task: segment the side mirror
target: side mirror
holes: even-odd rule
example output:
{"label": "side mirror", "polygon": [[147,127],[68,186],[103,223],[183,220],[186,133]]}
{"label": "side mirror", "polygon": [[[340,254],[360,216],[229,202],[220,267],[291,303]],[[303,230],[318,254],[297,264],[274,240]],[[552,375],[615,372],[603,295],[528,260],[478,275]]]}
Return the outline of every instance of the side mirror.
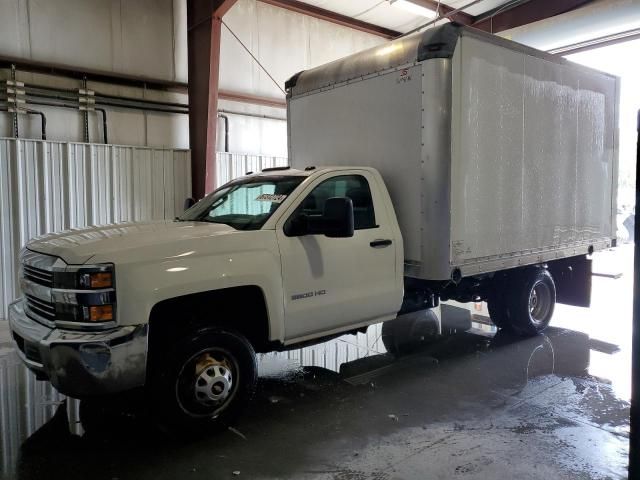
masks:
{"label": "side mirror", "polygon": [[347,238],[354,236],[354,217],[353,204],[351,199],[347,197],[334,197],[326,200],[322,217],[322,229],[321,233],[331,238]]}
{"label": "side mirror", "polygon": [[190,198],[185,199],[184,205],[184,209],[185,211],[192,207],[196,202],[194,198],[188,197]]}

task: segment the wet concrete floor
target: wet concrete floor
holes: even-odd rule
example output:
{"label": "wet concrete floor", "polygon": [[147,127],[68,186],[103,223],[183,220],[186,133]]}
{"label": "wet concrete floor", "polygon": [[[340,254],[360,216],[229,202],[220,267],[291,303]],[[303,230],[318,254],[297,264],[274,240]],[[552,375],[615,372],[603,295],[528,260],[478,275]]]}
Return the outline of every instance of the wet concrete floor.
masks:
{"label": "wet concrete floor", "polygon": [[593,304],[590,309],[558,306],[552,326],[542,335],[524,340],[499,333],[483,317],[445,316],[438,335],[433,324],[420,316],[404,319],[406,328],[397,328],[394,341],[404,354],[397,359],[385,351],[380,325],[370,327],[366,334],[350,335],[308,348],[260,356],[259,391],[246,412],[232,428],[198,438],[184,439],[159,432],[146,421],[144,411],[135,395],[114,399],[107,411],[92,403],[63,398],[46,382],[39,382],[21,365],[10,342],[5,322],[0,322],[0,408],[1,432],[0,473],[3,478],[36,479],[216,479],[221,478],[375,480],[451,478],[478,479],[514,478],[581,479],[625,479],[628,450],[631,336],[632,248],[624,247],[597,255],[594,271],[608,275],[594,277]]}

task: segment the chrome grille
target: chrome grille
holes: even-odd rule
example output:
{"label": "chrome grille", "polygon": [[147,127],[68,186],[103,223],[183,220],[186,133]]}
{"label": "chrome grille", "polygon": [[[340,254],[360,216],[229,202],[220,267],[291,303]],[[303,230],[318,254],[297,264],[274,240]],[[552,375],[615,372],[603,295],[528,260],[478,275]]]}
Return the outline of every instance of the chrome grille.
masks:
{"label": "chrome grille", "polygon": [[93,320],[89,315],[91,306],[110,305],[114,313],[116,301],[114,288],[78,288],[80,275],[98,272],[109,272],[113,276],[113,264],[83,265],[69,265],[61,258],[51,255],[40,253],[24,248],[20,254],[21,269],[20,274],[20,284],[23,295],[23,304],[25,313],[34,320],[51,328],[56,327],[75,329],[103,329],[112,328],[115,324],[115,318]]}
{"label": "chrome grille", "polygon": [[55,307],[53,303],[44,300],[33,296],[28,294],[25,295],[28,310],[38,316],[44,319],[51,321],[55,321]]}
{"label": "chrome grille", "polygon": [[60,260],[56,257],[31,251],[25,248],[21,252],[20,256],[21,264],[21,285],[25,300],[25,312],[32,318],[37,321],[44,322],[54,322],[56,318],[56,310],[51,295],[51,290],[54,286],[54,276],[55,264]]}
{"label": "chrome grille", "polygon": [[38,284],[48,287],[53,287],[53,272],[38,268],[27,264],[23,264],[23,274],[25,278]]}

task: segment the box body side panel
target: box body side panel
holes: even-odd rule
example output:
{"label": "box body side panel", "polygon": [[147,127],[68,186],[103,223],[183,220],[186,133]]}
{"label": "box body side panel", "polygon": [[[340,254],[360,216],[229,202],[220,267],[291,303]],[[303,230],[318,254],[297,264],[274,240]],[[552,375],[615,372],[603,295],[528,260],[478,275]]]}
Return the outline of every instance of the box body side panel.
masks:
{"label": "box body side panel", "polygon": [[389,191],[403,236],[405,257],[410,262],[421,262],[421,248],[422,205],[421,198],[421,156],[422,106],[421,102],[422,74],[421,65],[397,69],[356,82],[339,85],[329,89],[289,99],[290,161],[293,168],[303,168],[307,166],[365,166],[377,168],[382,175]]}
{"label": "box body side panel", "polygon": [[463,274],[479,273],[583,253],[591,245],[599,249],[610,244],[615,221],[612,212],[616,165],[615,122],[617,80],[613,77],[532,56],[471,37],[463,36],[456,49],[453,60],[453,75],[451,225],[451,267],[461,267]]}
{"label": "box body side panel", "polygon": [[430,59],[422,63],[422,107],[422,177],[421,199],[422,203],[421,220],[422,254],[419,269],[407,263],[407,274],[415,277],[436,280],[445,280],[451,277],[450,253],[451,205],[451,158],[452,64],[451,59]]}
{"label": "box body side panel", "polygon": [[470,34],[461,36],[452,59],[431,59],[288,98],[290,160],[293,167],[358,165],[378,168],[388,187],[403,235],[407,275],[432,280],[446,280],[457,267],[467,276],[582,254],[610,246],[615,236],[617,165],[617,127],[619,78],[551,58]]}

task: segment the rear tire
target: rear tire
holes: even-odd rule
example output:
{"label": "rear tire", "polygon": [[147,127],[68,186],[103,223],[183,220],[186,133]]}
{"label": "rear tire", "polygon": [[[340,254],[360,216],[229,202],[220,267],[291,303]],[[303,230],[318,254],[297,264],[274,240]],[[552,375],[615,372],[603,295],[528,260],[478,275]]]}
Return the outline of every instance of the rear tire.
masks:
{"label": "rear tire", "polygon": [[556,299],[556,290],[554,281],[548,270],[541,268],[528,268],[517,274],[513,292],[509,297],[508,306],[508,318],[511,329],[516,333],[523,336],[533,336],[543,331],[549,324],[553,315]]}
{"label": "rear tire", "polygon": [[510,272],[494,279],[492,289],[488,301],[490,318],[497,327],[506,331],[522,336],[533,336],[543,331],[548,325],[552,317],[556,300],[556,293],[555,284],[551,275],[546,269],[539,267],[534,267]]}
{"label": "rear tire", "polygon": [[243,409],[254,394],[257,382],[257,366],[255,353],[253,348],[246,338],[238,333],[224,330],[204,330],[185,337],[155,366],[150,390],[155,416],[160,424],[172,430],[191,432],[200,432],[227,425],[234,420]]}

